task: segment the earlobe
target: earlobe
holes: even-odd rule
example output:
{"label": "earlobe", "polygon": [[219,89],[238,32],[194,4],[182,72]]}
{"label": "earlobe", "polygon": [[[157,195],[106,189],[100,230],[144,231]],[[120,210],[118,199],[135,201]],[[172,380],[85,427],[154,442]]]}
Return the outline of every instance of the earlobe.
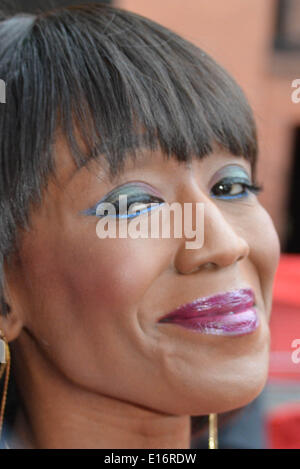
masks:
{"label": "earlobe", "polygon": [[10,313],[11,309],[9,305],[8,305],[4,299],[1,300],[0,311],[0,317],[1,315],[5,317]]}
{"label": "earlobe", "polygon": [[23,327],[23,323],[19,316],[15,314],[13,310],[11,310],[9,314],[5,316],[1,316],[0,319],[0,328],[4,333],[8,343],[16,339],[19,335]]}
{"label": "earlobe", "polygon": [[13,287],[16,283],[12,277],[12,273],[9,269],[5,263],[4,265],[4,279],[2,291],[2,294],[0,298],[0,329],[2,329],[5,335],[8,342],[15,340],[19,335],[22,329],[24,324],[23,319],[23,312],[20,306],[18,299],[17,293]]}
{"label": "earlobe", "polygon": [[21,331],[23,326],[23,322],[20,315],[18,313],[16,308],[14,308],[11,302],[7,302],[3,296],[0,303],[0,329],[2,329],[8,342],[9,342],[17,338]]}

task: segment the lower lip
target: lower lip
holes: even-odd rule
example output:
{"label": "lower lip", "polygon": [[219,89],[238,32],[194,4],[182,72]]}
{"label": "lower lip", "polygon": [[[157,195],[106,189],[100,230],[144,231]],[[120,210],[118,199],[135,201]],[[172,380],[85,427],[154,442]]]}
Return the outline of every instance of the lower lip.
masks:
{"label": "lower lip", "polygon": [[245,335],[255,331],[259,325],[259,320],[256,308],[252,307],[242,312],[232,314],[228,313],[222,315],[208,316],[202,316],[190,318],[175,318],[163,321],[165,323],[170,323],[179,325],[183,327],[199,333],[212,335],[233,336]]}

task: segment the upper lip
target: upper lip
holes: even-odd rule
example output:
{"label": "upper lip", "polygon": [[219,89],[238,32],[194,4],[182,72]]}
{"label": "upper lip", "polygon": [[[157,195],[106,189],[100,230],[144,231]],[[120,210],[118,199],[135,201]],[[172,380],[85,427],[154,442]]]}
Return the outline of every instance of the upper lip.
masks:
{"label": "upper lip", "polygon": [[250,288],[242,288],[206,297],[199,298],[189,303],[183,304],[171,312],[163,316],[158,321],[160,322],[168,321],[174,319],[188,319],[205,316],[214,316],[224,314],[231,312],[237,313],[245,310],[251,307],[255,304],[255,296],[253,290]]}

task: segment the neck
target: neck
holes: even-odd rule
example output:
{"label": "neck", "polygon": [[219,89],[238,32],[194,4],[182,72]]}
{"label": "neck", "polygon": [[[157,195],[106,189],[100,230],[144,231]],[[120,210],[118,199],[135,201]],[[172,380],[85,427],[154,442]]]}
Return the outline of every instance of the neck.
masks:
{"label": "neck", "polygon": [[13,438],[9,443],[10,447],[41,448],[77,448],[90,449],[103,448],[109,449],[120,448],[168,448],[177,449],[190,448],[190,417],[165,414],[108,396],[92,392],[71,382],[64,376],[35,348],[34,353],[28,346],[24,347],[17,343],[13,351],[13,359],[15,363],[15,375],[21,401],[21,405],[18,411],[13,432]]}

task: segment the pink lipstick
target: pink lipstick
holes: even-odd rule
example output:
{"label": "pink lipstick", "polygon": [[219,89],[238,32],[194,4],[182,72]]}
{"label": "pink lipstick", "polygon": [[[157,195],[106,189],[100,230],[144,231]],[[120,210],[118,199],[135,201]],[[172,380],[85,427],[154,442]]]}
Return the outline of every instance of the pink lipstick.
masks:
{"label": "pink lipstick", "polygon": [[259,320],[255,303],[254,293],[252,289],[244,288],[223,293],[212,296],[197,299],[192,302],[180,306],[173,311],[159,319],[159,323],[170,323],[179,325],[199,333],[216,335],[231,336],[248,334],[256,330],[259,325]]}

